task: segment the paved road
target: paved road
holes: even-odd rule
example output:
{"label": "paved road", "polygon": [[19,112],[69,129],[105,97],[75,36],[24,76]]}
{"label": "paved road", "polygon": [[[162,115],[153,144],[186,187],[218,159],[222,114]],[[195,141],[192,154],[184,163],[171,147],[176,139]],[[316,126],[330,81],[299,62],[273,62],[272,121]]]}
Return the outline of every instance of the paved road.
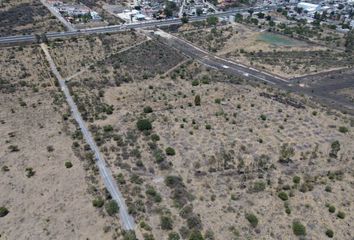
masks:
{"label": "paved road", "polygon": [[268,83],[269,84],[281,86],[287,86],[290,84],[287,80],[277,76],[264,72],[262,72],[256,69],[216,56],[196,46],[185,40],[176,37],[172,35],[161,30],[157,30],[159,31],[151,32],[153,37],[159,36],[164,39],[164,42],[168,45],[182,52],[188,56],[194,59],[211,68],[221,70],[231,74],[241,76],[245,78],[253,79]]}
{"label": "paved road", "polygon": [[59,21],[63,23],[63,24],[67,29],[69,31],[76,31],[76,30],[72,25],[72,24],[67,21],[64,17],[49,4],[45,1],[47,0],[40,0],[43,5],[56,17]]}
{"label": "paved road", "polygon": [[338,81],[333,82],[334,77],[328,77],[327,79],[329,83],[324,86],[320,83],[319,86],[301,87],[298,81],[303,81],[305,77],[300,78],[296,80],[291,79],[289,80],[246,66],[242,65],[242,64],[218,57],[198,47],[183,39],[178,38],[161,30],[159,30],[154,32],[150,30],[150,35],[170,46],[182,52],[188,56],[211,68],[248,79],[264,82],[282,89],[301,94],[305,94],[326,105],[349,113],[354,114],[354,103],[340,95],[331,93],[334,90],[338,88],[342,89],[349,87],[354,87],[354,83],[350,77],[344,82],[339,84]]}
{"label": "paved road", "polygon": [[[177,18],[173,19],[159,20],[149,21],[145,21],[137,23],[125,24],[109,26],[92,28],[80,30],[76,30],[67,32],[55,32],[47,33],[47,38],[52,39],[85,35],[95,34],[110,33],[126,31],[132,29],[141,29],[157,27],[168,26],[172,25],[181,24],[181,20]],[[190,17],[188,21],[192,22],[205,20],[209,16],[224,17],[247,11],[251,9],[255,11],[265,11],[275,9],[283,5],[278,5],[276,6],[261,7],[245,8],[241,8],[233,9],[228,11],[199,16]],[[36,40],[34,35],[25,35],[21,36],[0,37],[0,44],[18,44],[30,42],[35,42]]]}
{"label": "paved road", "polygon": [[121,193],[118,188],[117,184],[112,176],[110,169],[106,165],[106,163],[93,139],[91,134],[88,130],[81,116],[73,99],[70,94],[65,82],[61,75],[58,71],[54,62],[50,55],[46,45],[44,44],[40,44],[43,50],[50,65],[52,71],[58,80],[61,88],[71,109],[72,114],[74,118],[78,124],[85,139],[90,146],[95,155],[96,159],[96,163],[99,169],[100,174],[104,182],[105,186],[110,193],[112,197],[118,204],[120,208],[119,212],[120,218],[122,222],[122,227],[126,230],[135,230],[135,225],[133,217],[128,214],[127,207]]}

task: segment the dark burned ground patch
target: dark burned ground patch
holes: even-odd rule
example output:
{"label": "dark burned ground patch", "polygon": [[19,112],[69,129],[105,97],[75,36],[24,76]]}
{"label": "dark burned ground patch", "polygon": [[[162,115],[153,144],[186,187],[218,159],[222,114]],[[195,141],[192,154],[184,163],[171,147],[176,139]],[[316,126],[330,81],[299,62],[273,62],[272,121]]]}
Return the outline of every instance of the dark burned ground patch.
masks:
{"label": "dark burned ground patch", "polygon": [[[37,31],[47,31],[53,27],[57,28],[61,26],[59,22],[56,21],[54,17],[52,17],[46,7],[42,5],[39,1],[35,1],[32,3],[23,3],[12,7],[5,11],[0,9],[0,36],[3,36],[19,34],[28,34]],[[47,29],[42,26],[47,23]]]}
{"label": "dark burned ground patch", "polygon": [[354,68],[348,68],[350,69],[332,71],[328,72],[305,76],[305,77],[294,78],[293,81],[299,84],[304,84],[305,88],[301,88],[300,92],[303,92],[315,97],[318,97],[320,101],[327,105],[332,106],[341,110],[349,113],[354,114],[354,102],[353,98],[354,94],[353,92],[354,86]]}
{"label": "dark burned ground patch", "polygon": [[114,54],[110,58],[105,61],[105,64],[111,65],[115,68],[120,68],[124,71],[126,71],[135,79],[146,79],[153,76],[157,74],[161,74],[165,72],[176,65],[180,62],[184,60],[183,56],[174,50],[158,42],[154,41],[148,41],[130,50],[123,53]]}
{"label": "dark burned ground patch", "polygon": [[84,119],[91,122],[98,119],[104,119],[115,111],[113,107],[108,105],[104,102],[104,95],[106,90],[111,87],[116,87],[125,82],[138,81],[144,81],[145,79],[152,78],[159,74],[163,74],[184,60],[186,58],[179,53],[156,41],[146,41],[139,45],[123,52],[111,55],[105,59],[100,61],[94,66],[89,69],[80,79],[71,81],[68,84],[69,88],[72,93],[80,111]]}

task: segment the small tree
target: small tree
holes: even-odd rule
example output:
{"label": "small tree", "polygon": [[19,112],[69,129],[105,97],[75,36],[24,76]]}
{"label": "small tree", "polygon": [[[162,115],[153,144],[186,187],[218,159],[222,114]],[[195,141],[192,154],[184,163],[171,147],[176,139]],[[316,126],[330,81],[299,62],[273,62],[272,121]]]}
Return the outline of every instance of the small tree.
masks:
{"label": "small tree", "polygon": [[329,156],[333,158],[337,158],[337,155],[340,150],[340,145],[339,141],[335,140],[337,141],[332,142],[331,146],[331,150],[329,154]]}
{"label": "small tree", "polygon": [[170,156],[176,155],[175,154],[175,150],[171,147],[167,147],[165,150],[166,154]]}
{"label": "small tree", "polygon": [[153,111],[152,107],[148,106],[146,108],[145,106],[143,110],[144,112],[145,113],[152,113]]}
{"label": "small tree", "polygon": [[160,218],[161,228],[164,230],[172,230],[173,228],[173,221],[171,217],[167,216],[161,216]]}
{"label": "small tree", "polygon": [[155,142],[159,141],[160,139],[159,135],[155,134],[152,134],[151,136],[151,140]]}
{"label": "small tree", "polygon": [[207,17],[207,21],[206,19],[208,25],[210,26],[214,26],[217,25],[218,21],[218,18],[215,16],[211,16]]}
{"label": "small tree", "polygon": [[66,168],[70,168],[74,165],[69,161],[66,161],[68,162],[65,162],[65,166]]}
{"label": "small tree", "polygon": [[180,237],[178,233],[176,232],[171,232],[170,234],[169,232],[168,239],[169,240],[180,240]]}
{"label": "small tree", "polygon": [[200,106],[201,104],[201,99],[200,95],[196,95],[195,98],[194,103],[195,101],[195,106]]}
{"label": "small tree", "polygon": [[147,119],[140,119],[139,121],[138,119],[136,126],[137,124],[137,128],[141,131],[145,131],[150,130],[152,129],[152,125],[150,121]]}
{"label": "small tree", "polygon": [[196,230],[192,231],[188,239],[189,240],[204,240],[204,239],[200,231]]}
{"label": "small tree", "polygon": [[181,18],[182,25],[183,24],[187,24],[189,21],[188,17],[185,15]]}
{"label": "small tree", "polygon": [[294,176],[293,179],[293,183],[298,184],[300,183],[301,178],[298,176]]}
{"label": "small tree", "polygon": [[345,218],[345,213],[341,211],[338,211],[337,216],[338,218],[343,219]]}
{"label": "small tree", "polygon": [[248,221],[253,228],[255,228],[258,224],[258,219],[255,214],[251,213],[246,213],[245,216]]}
{"label": "small tree", "polygon": [[29,168],[26,168],[25,172],[26,170],[26,176],[29,178],[35,175],[35,172],[32,167],[27,167]]}
{"label": "small tree", "polygon": [[101,208],[104,204],[104,199],[103,201],[102,197],[99,197],[95,199],[92,201],[93,206],[97,208]]}
{"label": "small tree", "polygon": [[9,212],[9,210],[5,207],[0,207],[0,217],[5,217]]}
{"label": "small tree", "polygon": [[279,192],[278,195],[279,198],[284,201],[288,200],[288,196],[286,192]]}
{"label": "small tree", "polygon": [[280,151],[280,159],[278,159],[282,162],[287,162],[291,161],[291,159],[289,159],[295,155],[295,151],[294,148],[287,143],[286,143],[282,145]]}
{"label": "small tree", "polygon": [[306,234],[306,230],[305,226],[298,221],[294,221],[292,225],[293,233],[297,236],[305,236]]}
{"label": "small tree", "polygon": [[334,234],[333,230],[329,229],[327,229],[325,233],[327,236],[327,237],[332,238],[333,238]]}
{"label": "small tree", "polygon": [[119,207],[116,201],[114,200],[110,200],[107,204],[106,202],[105,208],[108,214],[108,215],[112,216],[117,213],[118,213],[119,209]]}

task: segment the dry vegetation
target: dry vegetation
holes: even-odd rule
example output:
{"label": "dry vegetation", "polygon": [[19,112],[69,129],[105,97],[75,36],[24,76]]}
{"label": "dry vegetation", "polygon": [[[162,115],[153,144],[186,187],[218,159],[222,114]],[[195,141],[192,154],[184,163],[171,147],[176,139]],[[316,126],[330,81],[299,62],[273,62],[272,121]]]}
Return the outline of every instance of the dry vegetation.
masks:
{"label": "dry vegetation", "polygon": [[52,42],[50,46],[50,52],[63,77],[69,77],[81,71],[85,71],[92,66],[97,65],[97,62],[101,61],[117,53],[123,49],[131,46],[145,40],[141,35],[138,35],[134,31],[118,34],[110,34],[95,36],[89,36],[85,38],[72,38],[60,41]]}
{"label": "dry vegetation", "polygon": [[[333,234],[336,239],[349,239],[353,236],[354,208],[353,203],[354,163],[354,120],[349,116],[324,109],[307,98],[282,92],[265,85],[248,84],[242,79],[206,68],[156,41],[148,40],[134,32],[77,39],[51,43],[50,50],[62,74],[66,77],[74,76],[67,82],[71,93],[96,142],[108,163],[145,240],[160,239],[207,239],[294,239],[305,235],[309,239],[325,239]],[[92,154],[72,119],[41,52],[37,47],[20,49],[2,49],[0,89],[1,97],[0,131],[4,137],[0,150],[2,157],[1,168],[0,215],[3,226],[0,235],[10,239],[33,238],[38,239],[103,239],[122,238],[117,218],[111,218],[110,196],[101,184]]]}
{"label": "dry vegetation", "polygon": [[264,32],[260,32],[259,29],[248,27],[238,23],[233,24],[235,25],[221,27],[184,31],[180,32],[179,35],[197,45],[209,51],[214,52],[218,55],[224,56],[238,62],[274,73],[284,77],[290,78],[308,74],[348,67],[354,65],[354,61],[353,56],[342,51],[320,46],[297,40],[285,36]]}
{"label": "dry vegetation", "polygon": [[0,36],[27,34],[38,33],[62,31],[64,29],[60,22],[56,20],[56,18],[50,14],[46,7],[39,2],[41,1],[25,0],[5,0],[0,2]]}
{"label": "dry vegetation", "polygon": [[[134,216],[146,239],[197,239],[202,234],[205,239],[233,239],[264,238],[269,239],[296,238],[296,234],[305,234],[311,239],[325,239],[327,230],[332,230],[338,239],[348,239],[352,235],[353,207],[351,203],[353,178],[353,129],[347,116],[338,114],[330,114],[307,99],[288,95],[263,86],[244,85],[243,80],[217,72],[208,70],[196,63],[190,61],[172,70],[152,68],[151,61],[157,66],[174,66],[183,60],[175,53],[160,55],[158,48],[150,46],[156,42],[148,41],[119,55],[105,60],[105,64],[96,66],[70,81],[71,90],[90,125],[94,137],[110,166],[127,202],[130,213]],[[144,77],[143,73],[136,70],[151,68],[151,74]],[[141,51],[145,56],[145,61],[139,61]],[[120,80],[121,75],[132,76]],[[336,210],[332,213],[328,210],[334,206]]]}
{"label": "dry vegetation", "polygon": [[111,239],[121,235],[118,217],[109,217],[109,211],[100,204],[93,204],[93,200],[97,200],[98,194],[104,197],[98,202],[108,203],[110,197],[102,184],[94,163],[93,155],[82,139],[80,132],[74,124],[62,95],[56,86],[56,80],[52,77],[43,53],[38,46],[20,48],[1,48],[0,104],[1,108],[0,119],[0,133],[2,137],[0,151],[1,159],[0,168],[0,214],[1,220],[0,239]]}

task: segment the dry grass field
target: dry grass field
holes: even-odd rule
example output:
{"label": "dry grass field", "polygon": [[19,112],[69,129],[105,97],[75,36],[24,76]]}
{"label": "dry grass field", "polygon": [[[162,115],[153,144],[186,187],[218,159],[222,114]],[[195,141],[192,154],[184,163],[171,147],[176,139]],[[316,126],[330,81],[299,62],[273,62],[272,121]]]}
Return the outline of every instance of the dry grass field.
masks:
{"label": "dry grass field", "polygon": [[52,42],[50,46],[50,52],[63,77],[67,78],[81,71],[86,71],[91,65],[95,66],[98,62],[103,60],[119,51],[145,40],[145,38],[133,31],[119,34],[111,34],[95,36],[89,36],[85,38],[72,38],[60,41]]}
{"label": "dry grass field", "polygon": [[[206,239],[326,239],[333,235],[334,239],[351,239],[354,235],[353,185],[354,181],[354,117],[323,108],[306,97],[287,93],[264,85],[247,82],[243,79],[206,68],[159,42],[148,39],[135,32],[118,34],[68,40],[49,43],[50,51],[62,75],[66,78],[69,89],[96,142],[110,167],[129,208],[145,240]],[[118,219],[110,216],[108,205],[112,198],[102,185],[92,153],[74,122],[39,47],[2,48],[0,88],[1,94],[0,132],[3,137],[0,147],[1,160],[0,222],[0,239],[123,239]]]}
{"label": "dry grass field", "polygon": [[[138,52],[158,61],[138,61],[139,55],[134,61],[139,69],[146,69],[153,62],[158,66],[160,62],[170,63],[172,70],[162,69],[144,77],[127,61],[118,61],[119,65],[112,68],[113,59],[107,58],[107,70],[94,67],[95,71],[84,73],[70,80],[71,91],[82,110],[96,141],[109,164],[128,204],[130,213],[134,216],[146,239],[176,239],[177,235],[184,239],[193,239],[201,234],[207,239],[297,239],[296,234],[306,234],[308,239],[325,239],[327,230],[333,230],[336,239],[349,239],[353,234],[353,206],[351,202],[353,195],[353,129],[350,117],[339,113],[330,113],[306,98],[277,91],[266,86],[246,85],[243,80],[204,68],[195,62],[189,61],[176,67],[183,59],[173,61],[167,55],[156,58],[158,48],[146,48],[147,42],[125,52],[123,59],[129,59]],[[114,70],[130,76],[115,84],[111,81]]]}
{"label": "dry grass field", "polygon": [[301,41],[285,36],[266,32],[262,32],[257,29],[249,27],[235,22],[235,24],[213,28],[208,28],[196,30],[181,31],[178,35],[199,46],[218,55],[229,58],[234,61],[273,73],[288,78],[296,77],[308,74],[348,67],[354,65],[354,57],[341,51]]}
{"label": "dry grass field", "polygon": [[[1,74],[0,79],[0,135],[2,136],[0,148],[0,196],[1,218],[0,239],[110,239],[121,234],[118,218],[109,217],[103,208],[95,208],[92,202],[98,193],[105,191],[90,156],[90,152],[84,149],[85,144],[77,133],[77,129],[68,113],[67,107],[62,95],[55,85],[55,80],[51,75],[44,56],[39,46],[15,48],[4,48],[0,49],[1,54],[0,67]],[[9,212],[4,215],[4,207]]]}
{"label": "dry grass field", "polygon": [[51,14],[46,7],[41,4],[40,1],[28,0],[5,0],[0,2],[0,36],[18,35],[25,34],[31,34],[35,33],[39,34],[47,32],[52,32],[63,31],[64,29],[60,22],[53,16]]}

